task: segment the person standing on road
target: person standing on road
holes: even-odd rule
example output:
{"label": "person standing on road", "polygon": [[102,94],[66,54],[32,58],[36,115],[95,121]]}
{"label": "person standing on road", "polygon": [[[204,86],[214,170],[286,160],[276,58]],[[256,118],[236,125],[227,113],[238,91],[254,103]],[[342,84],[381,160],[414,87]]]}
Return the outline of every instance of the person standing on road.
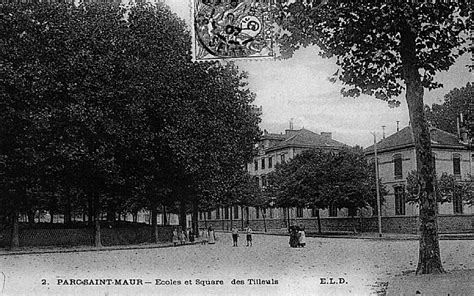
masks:
{"label": "person standing on road", "polygon": [[172,237],[172,241],[175,247],[177,245],[179,241],[177,229],[175,228],[174,228]]}
{"label": "person standing on road", "polygon": [[306,243],[306,236],[304,227],[301,224],[299,234],[299,239],[298,243],[299,247],[305,247]]}
{"label": "person standing on road", "polygon": [[213,244],[215,243],[215,239],[216,239],[214,230],[212,226],[213,225],[209,226],[208,231],[208,235],[209,237],[208,242],[209,244]]}
{"label": "person standing on road", "polygon": [[238,230],[236,226],[233,226],[232,231],[233,247],[237,247],[238,245],[237,246],[238,236]]}
{"label": "person standing on road", "polygon": [[246,236],[247,246],[246,244],[247,248],[249,245],[252,246],[252,230],[250,226],[248,224],[246,232]]}

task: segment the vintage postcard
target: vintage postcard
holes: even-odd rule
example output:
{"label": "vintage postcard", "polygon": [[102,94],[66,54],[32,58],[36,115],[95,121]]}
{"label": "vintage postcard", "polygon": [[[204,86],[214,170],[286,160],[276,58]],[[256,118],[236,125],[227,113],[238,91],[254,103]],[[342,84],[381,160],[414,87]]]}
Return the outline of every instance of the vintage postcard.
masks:
{"label": "vintage postcard", "polygon": [[0,1],[0,296],[38,295],[472,295],[474,290],[474,98],[472,46],[472,5],[466,1],[397,1],[215,0],[91,1]]}

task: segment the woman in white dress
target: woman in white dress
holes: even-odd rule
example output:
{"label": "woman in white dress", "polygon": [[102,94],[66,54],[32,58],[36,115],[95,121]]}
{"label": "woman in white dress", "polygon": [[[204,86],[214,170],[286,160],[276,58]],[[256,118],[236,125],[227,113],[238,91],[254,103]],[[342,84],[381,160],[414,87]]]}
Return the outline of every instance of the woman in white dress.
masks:
{"label": "woman in white dress", "polygon": [[211,225],[208,229],[208,243],[210,244],[214,244],[215,242],[215,234],[214,230],[212,226]]}

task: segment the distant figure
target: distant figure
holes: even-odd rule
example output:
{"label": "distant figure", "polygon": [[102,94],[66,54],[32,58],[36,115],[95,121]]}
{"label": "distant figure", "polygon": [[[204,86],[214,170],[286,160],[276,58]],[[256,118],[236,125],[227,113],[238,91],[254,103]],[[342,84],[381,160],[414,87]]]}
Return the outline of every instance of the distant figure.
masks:
{"label": "distant figure", "polygon": [[298,245],[300,247],[305,247],[306,243],[306,236],[304,227],[301,224],[299,232],[299,236],[298,240],[299,238]]}
{"label": "distant figure", "polygon": [[289,243],[290,247],[296,248],[297,247],[298,247],[299,240],[298,237],[298,227],[294,225],[292,225],[289,230],[290,234],[290,238]]}
{"label": "distant figure", "polygon": [[249,245],[252,246],[252,230],[250,226],[248,226],[246,232],[246,237],[247,245],[246,244],[247,248]]}
{"label": "distant figure", "polygon": [[185,232],[182,230],[180,230],[179,237],[181,244],[181,245],[185,244],[186,240]]}
{"label": "distant figure", "polygon": [[235,225],[232,229],[232,235],[233,243],[233,247],[237,247],[238,245],[237,246],[238,238],[238,230],[236,226]]}
{"label": "distant figure", "polygon": [[209,238],[208,241],[209,244],[215,244],[215,239],[216,239],[214,230],[212,226],[213,225],[209,226],[208,231]]}
{"label": "distant figure", "polygon": [[173,231],[172,241],[175,247],[177,245],[179,241],[177,229],[175,227]]}
{"label": "distant figure", "polygon": [[189,232],[189,237],[188,237],[190,242],[193,243],[194,243],[195,239],[195,236],[192,228],[190,228],[188,234]]}
{"label": "distant figure", "polygon": [[202,245],[203,245],[207,244],[208,240],[208,233],[209,232],[205,231],[205,228],[201,228],[200,230],[201,244]]}

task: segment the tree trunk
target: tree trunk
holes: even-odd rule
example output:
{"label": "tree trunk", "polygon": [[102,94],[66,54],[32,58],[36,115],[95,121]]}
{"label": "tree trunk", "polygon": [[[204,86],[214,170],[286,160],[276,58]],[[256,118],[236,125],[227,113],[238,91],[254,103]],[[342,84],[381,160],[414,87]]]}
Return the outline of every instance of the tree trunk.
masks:
{"label": "tree trunk", "polygon": [[137,213],[136,211],[132,213],[132,219],[134,223],[137,223],[138,219],[138,211]]}
{"label": "tree trunk", "polygon": [[50,210],[50,223],[53,224],[54,222],[54,215],[52,210]]}
{"label": "tree trunk", "polygon": [[192,229],[195,236],[197,238],[199,237],[199,233],[198,216],[199,204],[197,200],[194,200],[193,202],[192,215]]}
{"label": "tree trunk", "polygon": [[19,227],[18,214],[15,210],[12,214],[11,229],[11,240],[10,245],[11,249],[14,249],[19,247]]}
{"label": "tree trunk", "polygon": [[109,205],[109,209],[107,211],[107,221],[111,222],[115,222],[116,220],[116,213],[114,208],[111,208]]}
{"label": "tree trunk", "polygon": [[179,223],[183,231],[186,231],[186,223],[187,225],[186,216],[186,204],[184,200],[181,200],[180,203],[179,212],[180,210],[179,217]]}
{"label": "tree trunk", "polygon": [[163,225],[166,225],[164,226],[168,225],[168,221],[167,217],[166,206],[163,205]]}
{"label": "tree trunk", "polygon": [[89,197],[88,200],[88,209],[87,207],[88,213],[88,225],[92,226],[93,224],[93,218],[95,214],[94,208],[93,201],[92,197]]}
{"label": "tree trunk", "polygon": [[321,234],[322,234],[321,220],[320,215],[320,210],[321,209],[317,208],[317,212],[316,213],[317,217],[318,229],[318,233]]}
{"label": "tree trunk", "polygon": [[262,208],[261,210],[262,216],[263,217],[264,227],[264,232],[267,232],[266,217],[266,210],[265,212]]}
{"label": "tree trunk", "polygon": [[440,256],[437,217],[438,207],[434,187],[434,170],[432,156],[430,134],[429,128],[424,115],[424,109],[423,98],[424,92],[417,66],[415,43],[416,34],[412,32],[408,24],[406,24],[405,28],[401,30],[401,46],[400,51],[401,55],[404,79],[406,86],[406,99],[408,106],[412,132],[415,144],[417,169],[421,179],[420,198],[420,212],[419,216],[420,222],[419,259],[416,274],[444,273]]}
{"label": "tree trunk", "polygon": [[35,223],[35,218],[34,220],[35,214],[36,211],[32,210],[30,210],[27,212],[28,222],[29,226],[32,227]]}
{"label": "tree trunk", "polygon": [[64,224],[69,225],[67,224],[71,224],[71,211],[72,213],[71,199],[70,194],[71,194],[70,190],[67,190],[66,193],[66,202],[64,210]]}
{"label": "tree trunk", "polygon": [[241,207],[241,229],[244,230],[244,208],[241,204],[240,209]]}
{"label": "tree trunk", "polygon": [[153,241],[154,243],[158,243],[159,241],[158,233],[157,216],[157,207],[155,206],[153,206],[151,210],[152,234]]}
{"label": "tree trunk", "polygon": [[95,197],[94,207],[95,213],[95,220],[94,235],[95,233],[94,239],[94,243],[95,247],[102,247],[101,240],[101,228],[100,224],[101,220],[100,217],[99,200],[98,202],[99,197]]}

